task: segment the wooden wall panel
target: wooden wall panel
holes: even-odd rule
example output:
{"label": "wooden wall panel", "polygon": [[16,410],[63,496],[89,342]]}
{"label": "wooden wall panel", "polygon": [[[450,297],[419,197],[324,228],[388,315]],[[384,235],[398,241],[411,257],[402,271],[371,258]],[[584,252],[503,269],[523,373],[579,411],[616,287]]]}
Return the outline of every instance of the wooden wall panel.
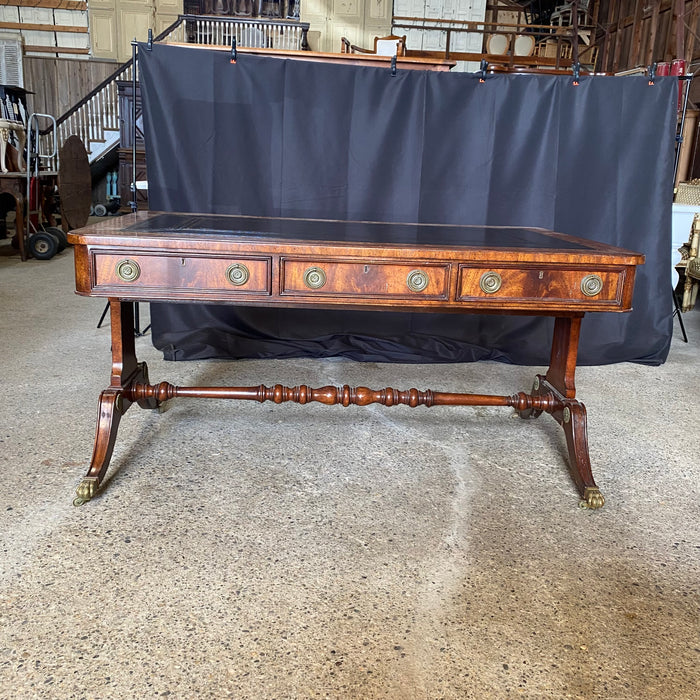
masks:
{"label": "wooden wall panel", "polygon": [[118,7],[119,29],[120,40],[119,47],[120,52],[119,60],[124,61],[131,57],[131,42],[134,38],[138,41],[146,41],[149,28],[154,29],[154,11],[153,6],[149,3],[123,3]]}
{"label": "wooden wall panel", "polygon": [[4,4],[0,1],[0,31],[9,30],[18,33],[22,38],[25,55],[48,55],[72,57],[78,55],[88,56],[89,48],[87,13],[86,9],[58,9],[43,5],[37,1],[27,2],[19,6]]}
{"label": "wooden wall panel", "polygon": [[391,0],[301,0],[301,20],[310,24],[308,39],[312,50],[340,53],[341,47],[341,37],[346,37],[351,43],[365,47],[373,46],[374,37],[388,35],[391,30]]}
{"label": "wooden wall panel", "polygon": [[90,21],[93,55],[102,58],[110,58],[123,62],[129,60],[132,54],[131,41],[135,38],[139,41],[146,41],[149,27],[156,34],[171,25],[183,11],[183,0],[90,0]]}
{"label": "wooden wall panel", "polygon": [[58,117],[79,101],[114,70],[116,66],[114,62],[95,60],[86,61],[79,60],[33,57],[25,57],[24,64],[25,87],[36,94],[28,96],[30,111],[50,114]]}
{"label": "wooden wall panel", "polygon": [[117,55],[116,29],[113,10],[99,8],[93,9],[91,5],[90,14],[90,30],[92,54],[96,57],[116,59]]}
{"label": "wooden wall panel", "polygon": [[598,22],[597,43],[603,46],[606,29],[608,34],[608,41],[600,69],[610,72],[622,71],[638,67],[645,67],[655,62],[667,62],[683,57],[687,63],[700,62],[700,4],[697,0],[660,0],[653,2],[646,0],[601,0],[596,6]]}

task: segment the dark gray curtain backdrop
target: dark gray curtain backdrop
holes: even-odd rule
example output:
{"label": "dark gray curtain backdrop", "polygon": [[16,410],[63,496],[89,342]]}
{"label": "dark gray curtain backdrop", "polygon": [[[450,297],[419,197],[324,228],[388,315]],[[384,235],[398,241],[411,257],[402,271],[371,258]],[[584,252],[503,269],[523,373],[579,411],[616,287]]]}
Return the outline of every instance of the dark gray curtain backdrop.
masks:
{"label": "dark gray curtain backdrop", "polygon": [[[393,77],[389,69],[337,65],[243,55],[232,65],[226,52],[154,44],[151,51],[139,45],[140,78],[144,111],[150,208],[155,210],[323,218],[539,226],[640,251],[648,258],[638,273],[632,314],[588,314],[578,357],[584,365],[629,361],[657,364],[666,360],[672,329],[670,241],[677,79],[661,78],[651,87],[645,77],[583,77],[577,87],[568,76],[494,75],[481,84],[474,74],[400,70]],[[495,359],[521,364],[547,364],[553,320],[541,318],[244,308],[219,306],[152,304],[153,341],[167,359],[318,356],[340,355],[366,361],[447,362]]]}

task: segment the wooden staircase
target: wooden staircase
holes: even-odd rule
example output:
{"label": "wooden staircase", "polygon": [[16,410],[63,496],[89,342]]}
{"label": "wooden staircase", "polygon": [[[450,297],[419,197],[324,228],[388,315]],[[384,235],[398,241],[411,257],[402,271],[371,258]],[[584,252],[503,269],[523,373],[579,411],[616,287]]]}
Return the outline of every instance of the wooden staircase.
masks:
{"label": "wooden staircase", "polygon": [[[176,21],[152,40],[163,43],[231,46],[235,38],[237,46],[276,48],[290,50],[308,50],[307,34],[310,24],[292,20],[275,20],[252,18],[239,18],[190,15],[180,15]],[[121,65],[81,100],[56,120],[58,149],[69,136],[76,135],[82,140],[91,161],[103,155],[118,144],[120,124],[117,86],[119,81],[132,81],[135,68],[131,59]],[[53,149],[53,132],[47,129],[40,133],[39,152],[50,153]],[[44,164],[50,170],[58,170],[58,155]]]}

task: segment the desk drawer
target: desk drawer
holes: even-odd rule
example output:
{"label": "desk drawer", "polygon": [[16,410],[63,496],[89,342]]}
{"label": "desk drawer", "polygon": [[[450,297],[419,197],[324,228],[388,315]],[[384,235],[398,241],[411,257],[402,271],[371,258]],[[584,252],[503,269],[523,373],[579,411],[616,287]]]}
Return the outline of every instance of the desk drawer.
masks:
{"label": "desk drawer", "polygon": [[281,289],[283,295],[340,296],[350,298],[409,298],[448,299],[449,264],[371,263],[337,262],[306,260],[283,259],[281,266]]}
{"label": "desk drawer", "polygon": [[479,268],[460,266],[457,301],[494,299],[494,302],[510,300],[532,301],[566,301],[577,300],[588,302],[615,303],[619,302],[625,274],[621,271],[602,271],[579,269],[558,269],[513,267]]}
{"label": "desk drawer", "polygon": [[141,254],[131,255],[96,252],[93,258],[93,289],[98,290],[102,289],[177,290],[194,290],[205,293],[226,291],[231,292],[270,294],[270,258],[243,258],[164,254]]}

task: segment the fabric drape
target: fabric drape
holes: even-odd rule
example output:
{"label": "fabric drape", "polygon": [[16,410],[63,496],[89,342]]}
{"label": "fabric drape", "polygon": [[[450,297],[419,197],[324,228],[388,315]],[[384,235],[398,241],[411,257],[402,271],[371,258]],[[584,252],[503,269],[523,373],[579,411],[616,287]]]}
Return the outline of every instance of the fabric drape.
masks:
{"label": "fabric drape", "polygon": [[[585,365],[629,361],[657,364],[666,360],[672,330],[671,261],[671,212],[677,93],[676,78],[658,78],[652,86],[645,77],[582,77],[576,86],[570,76],[500,74],[480,82],[478,75],[405,70],[350,66],[240,54],[233,65],[227,52],[155,44],[151,50],[139,45],[140,80],[145,128],[150,208],[155,210],[342,219],[538,226],[643,252],[648,260],[638,271],[632,314],[589,314],[585,320],[578,360]],[[339,355],[365,361],[450,362],[493,359],[522,364],[547,364],[553,321],[546,318],[249,308],[206,305],[152,304],[153,341],[167,359],[320,356]]]}

